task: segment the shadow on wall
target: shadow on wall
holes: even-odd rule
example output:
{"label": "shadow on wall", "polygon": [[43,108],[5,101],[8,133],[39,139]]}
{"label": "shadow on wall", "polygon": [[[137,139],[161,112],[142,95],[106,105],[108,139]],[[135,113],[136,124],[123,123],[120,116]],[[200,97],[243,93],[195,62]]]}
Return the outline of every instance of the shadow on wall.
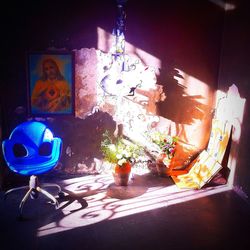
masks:
{"label": "shadow on wall", "polygon": [[183,78],[176,69],[172,66],[166,66],[160,70],[160,76],[158,80],[163,86],[164,92],[166,93],[167,97],[164,102],[158,102],[158,115],[162,116],[171,120],[177,124],[183,124],[192,125],[195,120],[203,120],[207,106],[199,101],[203,99],[202,95],[195,95],[191,96],[186,93],[186,87],[180,84],[175,78],[176,77]]}
{"label": "shadow on wall", "polygon": [[201,95],[189,95],[187,92],[187,87],[179,83],[179,81],[175,79],[178,78],[185,80],[183,76],[179,74],[178,70],[172,65],[162,67],[160,71],[160,75],[158,78],[158,82],[163,86],[163,90],[166,94],[167,98],[162,102],[157,103],[157,111],[159,116],[166,118],[172,121],[175,125],[176,134],[185,141],[188,142],[189,138],[187,137],[185,129],[185,125],[194,125],[197,121],[201,121],[205,119],[207,115],[211,115],[210,114],[208,105],[204,104],[204,97]]}
{"label": "shadow on wall", "polygon": [[111,131],[115,131],[116,125],[112,117],[108,114],[100,111],[93,114],[94,115],[87,116],[84,120],[82,119],[72,117],[72,118],[62,120],[60,123],[54,123],[50,126],[58,126],[54,128],[55,133],[62,138],[63,142],[63,150],[61,159],[61,163],[58,167],[60,171],[64,173],[71,174],[87,174],[96,173],[96,164],[98,164],[98,159],[102,158],[100,147],[102,138],[102,134],[107,130]]}
{"label": "shadow on wall", "polygon": [[[173,63],[168,65],[164,64],[160,70],[160,74],[157,80],[159,84],[163,86],[163,90],[166,95],[166,100],[157,103],[157,115],[165,119],[170,120],[170,125],[167,129],[169,130],[169,134],[174,134],[179,137],[178,150],[176,158],[178,158],[176,165],[185,167],[200,151],[206,147],[209,138],[212,115],[212,108],[209,104],[209,96],[204,96],[204,89],[197,89],[199,87],[192,83],[192,79],[185,79],[186,77],[180,74]],[[197,86],[194,90],[192,85]],[[192,95],[189,93],[195,93]]]}
{"label": "shadow on wall", "polygon": [[[47,178],[68,177],[69,175],[96,174],[97,172],[98,163],[102,163],[98,160],[103,158],[100,149],[102,134],[107,130],[115,132],[116,124],[111,116],[104,112],[99,111],[83,119],[76,118],[72,116],[64,117],[59,117],[33,118],[47,125],[53,132],[54,136],[62,138],[63,144],[62,154],[58,166],[48,173],[44,174]],[[3,159],[2,151],[1,150],[0,161],[2,165],[0,169],[0,189],[7,189],[28,184],[29,176],[22,176],[10,171]],[[20,120],[18,124],[22,122]]]}

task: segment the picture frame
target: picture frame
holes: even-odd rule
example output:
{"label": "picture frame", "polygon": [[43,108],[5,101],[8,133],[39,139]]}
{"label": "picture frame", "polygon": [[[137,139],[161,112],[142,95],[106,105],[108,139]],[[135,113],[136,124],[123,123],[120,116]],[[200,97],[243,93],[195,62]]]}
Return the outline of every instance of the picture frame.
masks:
{"label": "picture frame", "polygon": [[71,52],[62,51],[58,52],[44,51],[46,52],[29,52],[28,55],[28,112],[30,116],[40,116],[63,115],[73,115],[75,110],[74,104],[75,100],[74,99],[74,54]]}

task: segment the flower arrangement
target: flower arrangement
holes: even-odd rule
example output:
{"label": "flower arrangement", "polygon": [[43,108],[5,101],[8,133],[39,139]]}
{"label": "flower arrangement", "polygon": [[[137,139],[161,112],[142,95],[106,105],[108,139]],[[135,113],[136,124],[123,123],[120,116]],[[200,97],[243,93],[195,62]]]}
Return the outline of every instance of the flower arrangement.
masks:
{"label": "flower arrangement", "polygon": [[120,166],[128,162],[130,163],[134,163],[139,156],[141,152],[141,147],[127,140],[120,136],[118,137],[112,138],[110,135],[109,131],[105,131],[103,135],[103,139],[101,143],[101,150],[103,154],[105,162],[106,161],[116,164]]}
{"label": "flower arrangement", "polygon": [[160,151],[160,156],[159,160],[163,162],[165,165],[169,165],[172,158],[174,157],[176,149],[176,145],[178,140],[178,137],[176,136],[171,136],[166,133],[165,133],[157,131],[153,133],[152,133],[149,135],[150,139],[154,144],[158,146],[158,150]]}

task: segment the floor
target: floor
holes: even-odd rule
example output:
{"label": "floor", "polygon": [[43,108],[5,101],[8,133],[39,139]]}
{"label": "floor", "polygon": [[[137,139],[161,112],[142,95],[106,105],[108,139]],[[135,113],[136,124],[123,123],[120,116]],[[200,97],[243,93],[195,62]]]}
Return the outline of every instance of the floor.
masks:
{"label": "floor", "polygon": [[[121,187],[114,185],[112,177],[108,174],[77,177],[60,180],[49,179],[57,182],[63,189],[65,196],[57,197],[60,205],[57,209],[41,194],[37,199],[28,199],[24,207],[22,220],[18,216],[18,209],[19,203],[26,191],[19,191],[9,194],[6,200],[4,200],[4,193],[0,192],[0,227],[1,231],[0,250],[21,249],[27,250],[58,249],[91,249],[95,250],[102,249],[155,249],[186,249],[250,249],[249,229],[250,225],[250,207],[233,191],[225,185],[214,187],[208,187],[201,190],[181,190],[176,187],[171,179],[148,174],[142,175],[134,175],[127,187]],[[50,192],[56,196],[56,189],[51,187]]]}

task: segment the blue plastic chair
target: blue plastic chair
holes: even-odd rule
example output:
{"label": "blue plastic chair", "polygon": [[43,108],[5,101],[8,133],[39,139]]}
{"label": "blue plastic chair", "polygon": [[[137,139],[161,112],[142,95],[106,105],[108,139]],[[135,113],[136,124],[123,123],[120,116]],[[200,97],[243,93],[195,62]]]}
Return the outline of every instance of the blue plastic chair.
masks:
{"label": "blue plastic chair", "polygon": [[[3,155],[8,167],[14,172],[21,175],[30,176],[29,185],[11,189],[5,192],[5,199],[9,193],[14,191],[28,188],[27,192],[24,196],[19,206],[20,215],[21,217],[24,204],[30,195],[33,200],[38,197],[40,192],[50,199],[57,208],[59,204],[56,198],[38,185],[38,175],[48,172],[56,166],[60,158],[62,147],[62,141],[59,137],[54,137],[50,129],[43,123],[35,121],[28,121],[17,126],[12,132],[9,138],[3,141],[2,144]],[[63,194],[60,186],[53,183],[44,183],[42,187],[57,187],[59,196]]]}

